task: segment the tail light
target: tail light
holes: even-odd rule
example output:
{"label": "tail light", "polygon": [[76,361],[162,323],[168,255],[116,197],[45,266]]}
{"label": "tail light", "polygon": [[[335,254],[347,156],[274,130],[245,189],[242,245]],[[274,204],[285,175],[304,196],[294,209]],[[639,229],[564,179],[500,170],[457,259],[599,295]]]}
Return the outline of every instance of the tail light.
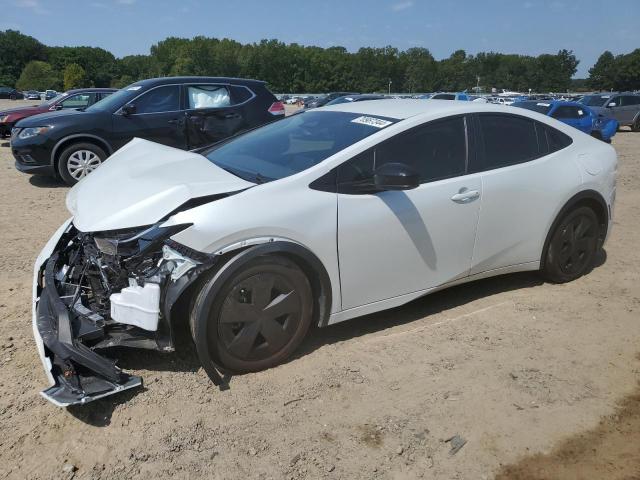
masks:
{"label": "tail light", "polygon": [[273,103],[272,104],[267,111],[273,115],[284,115],[285,113],[285,108],[283,102],[279,101]]}

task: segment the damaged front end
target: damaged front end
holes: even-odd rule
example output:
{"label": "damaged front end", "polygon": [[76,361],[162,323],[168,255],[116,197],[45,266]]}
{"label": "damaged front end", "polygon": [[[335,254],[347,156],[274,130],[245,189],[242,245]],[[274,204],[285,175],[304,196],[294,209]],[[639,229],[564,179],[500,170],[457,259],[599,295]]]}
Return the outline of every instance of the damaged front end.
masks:
{"label": "damaged front end", "polygon": [[143,379],[120,370],[114,361],[96,352],[113,347],[134,347],[170,352],[174,350],[170,317],[171,307],[200,273],[213,265],[213,258],[172,241],[169,237],[191,225],[163,227],[159,224],[148,227],[107,232],[82,233],[67,222],[44,249],[36,264],[34,292],[34,334],[51,386],[42,392],[43,396],[58,406],[81,404],[141,385]]}

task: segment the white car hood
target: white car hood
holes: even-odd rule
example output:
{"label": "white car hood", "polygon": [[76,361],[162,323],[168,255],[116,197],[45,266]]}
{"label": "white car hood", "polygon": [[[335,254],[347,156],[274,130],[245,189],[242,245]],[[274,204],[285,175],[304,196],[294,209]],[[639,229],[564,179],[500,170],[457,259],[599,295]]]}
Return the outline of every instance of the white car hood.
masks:
{"label": "white car hood", "polygon": [[87,232],[122,229],[153,224],[190,199],[210,195],[239,191],[256,185],[239,178],[216,166],[201,155],[136,138],[116,152],[100,167],[73,187],[67,195],[66,204],[73,217],[73,223],[78,230]]}

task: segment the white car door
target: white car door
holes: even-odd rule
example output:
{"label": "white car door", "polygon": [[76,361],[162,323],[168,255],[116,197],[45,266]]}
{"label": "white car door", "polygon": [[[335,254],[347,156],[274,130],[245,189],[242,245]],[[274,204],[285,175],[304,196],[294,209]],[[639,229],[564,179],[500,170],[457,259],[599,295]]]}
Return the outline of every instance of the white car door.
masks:
{"label": "white car door", "polygon": [[[466,120],[462,115],[428,123],[392,138],[344,163],[338,170],[338,248],[343,310],[430,288],[467,275],[470,269],[482,191],[480,174],[466,175],[468,145],[466,133]],[[350,190],[352,184],[371,178],[375,167],[390,162],[400,162],[410,166],[420,173],[421,185],[413,190],[364,193]]]}
{"label": "white car door", "polygon": [[572,185],[578,185],[581,180],[580,173],[575,163],[563,150],[571,144],[570,137],[553,128],[518,115],[498,113],[477,115],[478,137],[478,155],[472,159],[471,171],[482,171],[483,198],[473,258],[472,275],[491,270],[530,263],[533,269],[540,258],[547,231],[555,213],[565,200],[566,195]]}

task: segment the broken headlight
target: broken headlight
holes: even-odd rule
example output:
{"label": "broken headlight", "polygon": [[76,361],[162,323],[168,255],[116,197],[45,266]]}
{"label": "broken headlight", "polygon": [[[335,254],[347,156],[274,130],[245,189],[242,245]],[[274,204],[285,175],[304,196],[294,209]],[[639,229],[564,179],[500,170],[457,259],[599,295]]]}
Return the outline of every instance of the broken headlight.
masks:
{"label": "broken headlight", "polygon": [[161,243],[173,235],[191,226],[193,224],[183,224],[164,227],[157,224],[141,229],[120,231],[104,232],[97,233],[93,237],[97,248],[104,254],[112,256],[137,256],[160,248]]}

